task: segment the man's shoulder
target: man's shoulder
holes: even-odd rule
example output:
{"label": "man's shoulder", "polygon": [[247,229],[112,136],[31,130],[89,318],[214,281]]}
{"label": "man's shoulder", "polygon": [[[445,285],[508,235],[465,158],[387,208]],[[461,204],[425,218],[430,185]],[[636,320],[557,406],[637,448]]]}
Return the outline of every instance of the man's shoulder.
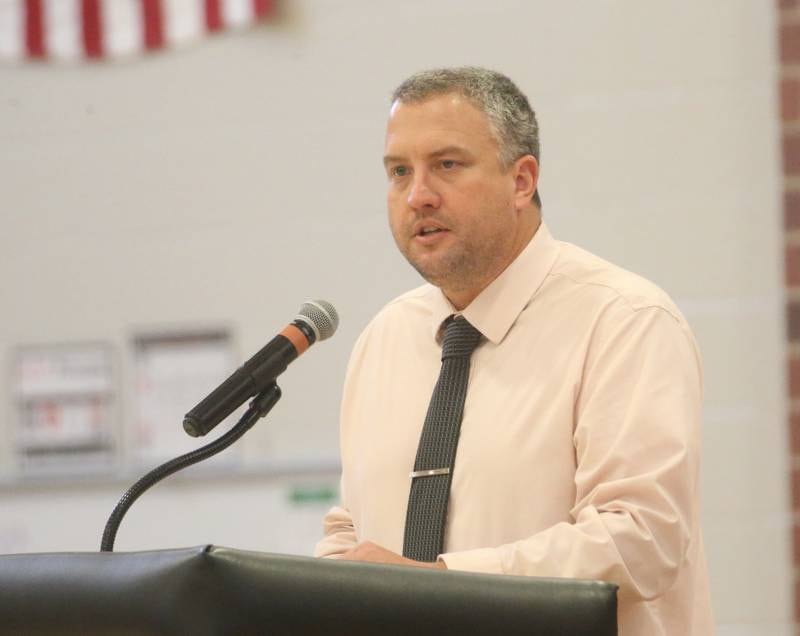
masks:
{"label": "man's shoulder", "polygon": [[405,292],[389,301],[378,313],[376,316],[386,313],[391,314],[417,310],[429,310],[435,294],[439,291],[436,287],[428,283],[424,284]]}
{"label": "man's shoulder", "polygon": [[436,287],[426,283],[410,290],[394,298],[385,304],[374,316],[367,325],[364,331],[390,326],[397,323],[406,323],[426,320],[431,316],[434,300],[439,291]]}
{"label": "man's shoulder", "polygon": [[559,257],[550,272],[550,276],[561,284],[571,287],[578,293],[588,293],[607,300],[615,300],[627,306],[633,311],[656,307],[666,311],[682,322],[683,316],[670,296],[655,283],[642,276],[610,262],[582,248],[566,242],[560,242]]}
{"label": "man's shoulder", "polygon": [[430,321],[436,297],[440,292],[436,287],[426,283],[408,291],[394,298],[388,302],[372,317],[363,330],[359,339],[363,341],[370,336],[377,336],[388,331],[396,334],[401,326],[405,329],[421,324],[426,324]]}

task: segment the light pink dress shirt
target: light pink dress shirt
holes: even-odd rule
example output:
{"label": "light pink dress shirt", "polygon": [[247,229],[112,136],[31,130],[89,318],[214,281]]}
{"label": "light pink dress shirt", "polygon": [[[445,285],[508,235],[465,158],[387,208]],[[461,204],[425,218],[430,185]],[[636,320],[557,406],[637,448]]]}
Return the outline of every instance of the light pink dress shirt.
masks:
{"label": "light pink dress shirt", "polygon": [[[486,336],[472,356],[468,390],[454,469],[443,559],[450,569],[502,574],[598,579],[619,584],[619,632],[624,636],[703,636],[714,633],[699,515],[698,472],[702,383],[700,357],[688,325],[669,297],[653,284],[572,245],[554,240],[543,223],[522,254],[461,313]],[[325,535],[315,550],[318,556],[336,556],[366,539],[401,553],[411,473],[428,403],[440,369],[440,324],[455,311],[439,289],[425,284],[386,305],[357,340],[349,365],[341,409],[342,503],[325,516]]]}

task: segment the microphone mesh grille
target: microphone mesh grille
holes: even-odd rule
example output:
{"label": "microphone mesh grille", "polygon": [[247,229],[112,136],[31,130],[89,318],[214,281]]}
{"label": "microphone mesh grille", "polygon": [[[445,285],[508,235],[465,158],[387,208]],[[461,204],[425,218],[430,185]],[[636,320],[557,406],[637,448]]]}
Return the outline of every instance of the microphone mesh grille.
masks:
{"label": "microphone mesh grille", "polygon": [[319,334],[319,340],[324,340],[332,336],[335,332],[339,323],[338,313],[331,303],[323,300],[314,300],[303,303],[298,313],[298,317],[304,317],[312,322]]}

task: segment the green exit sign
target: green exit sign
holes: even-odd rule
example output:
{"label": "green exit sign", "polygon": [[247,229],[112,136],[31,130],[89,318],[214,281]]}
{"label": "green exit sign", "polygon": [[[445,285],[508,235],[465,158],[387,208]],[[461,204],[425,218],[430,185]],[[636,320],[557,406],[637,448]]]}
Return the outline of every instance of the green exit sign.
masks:
{"label": "green exit sign", "polygon": [[330,485],[304,485],[300,486],[294,486],[289,489],[289,499],[291,503],[295,505],[314,504],[334,504],[338,499],[338,489]]}

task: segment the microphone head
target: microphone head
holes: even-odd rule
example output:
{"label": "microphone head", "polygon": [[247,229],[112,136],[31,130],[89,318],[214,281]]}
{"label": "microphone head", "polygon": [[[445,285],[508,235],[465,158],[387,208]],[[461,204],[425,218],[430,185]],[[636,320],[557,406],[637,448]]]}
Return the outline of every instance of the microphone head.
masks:
{"label": "microphone head", "polygon": [[301,320],[312,328],[315,333],[317,341],[324,340],[332,336],[335,332],[339,323],[339,318],[336,309],[329,302],[322,300],[314,300],[303,303],[295,319]]}

